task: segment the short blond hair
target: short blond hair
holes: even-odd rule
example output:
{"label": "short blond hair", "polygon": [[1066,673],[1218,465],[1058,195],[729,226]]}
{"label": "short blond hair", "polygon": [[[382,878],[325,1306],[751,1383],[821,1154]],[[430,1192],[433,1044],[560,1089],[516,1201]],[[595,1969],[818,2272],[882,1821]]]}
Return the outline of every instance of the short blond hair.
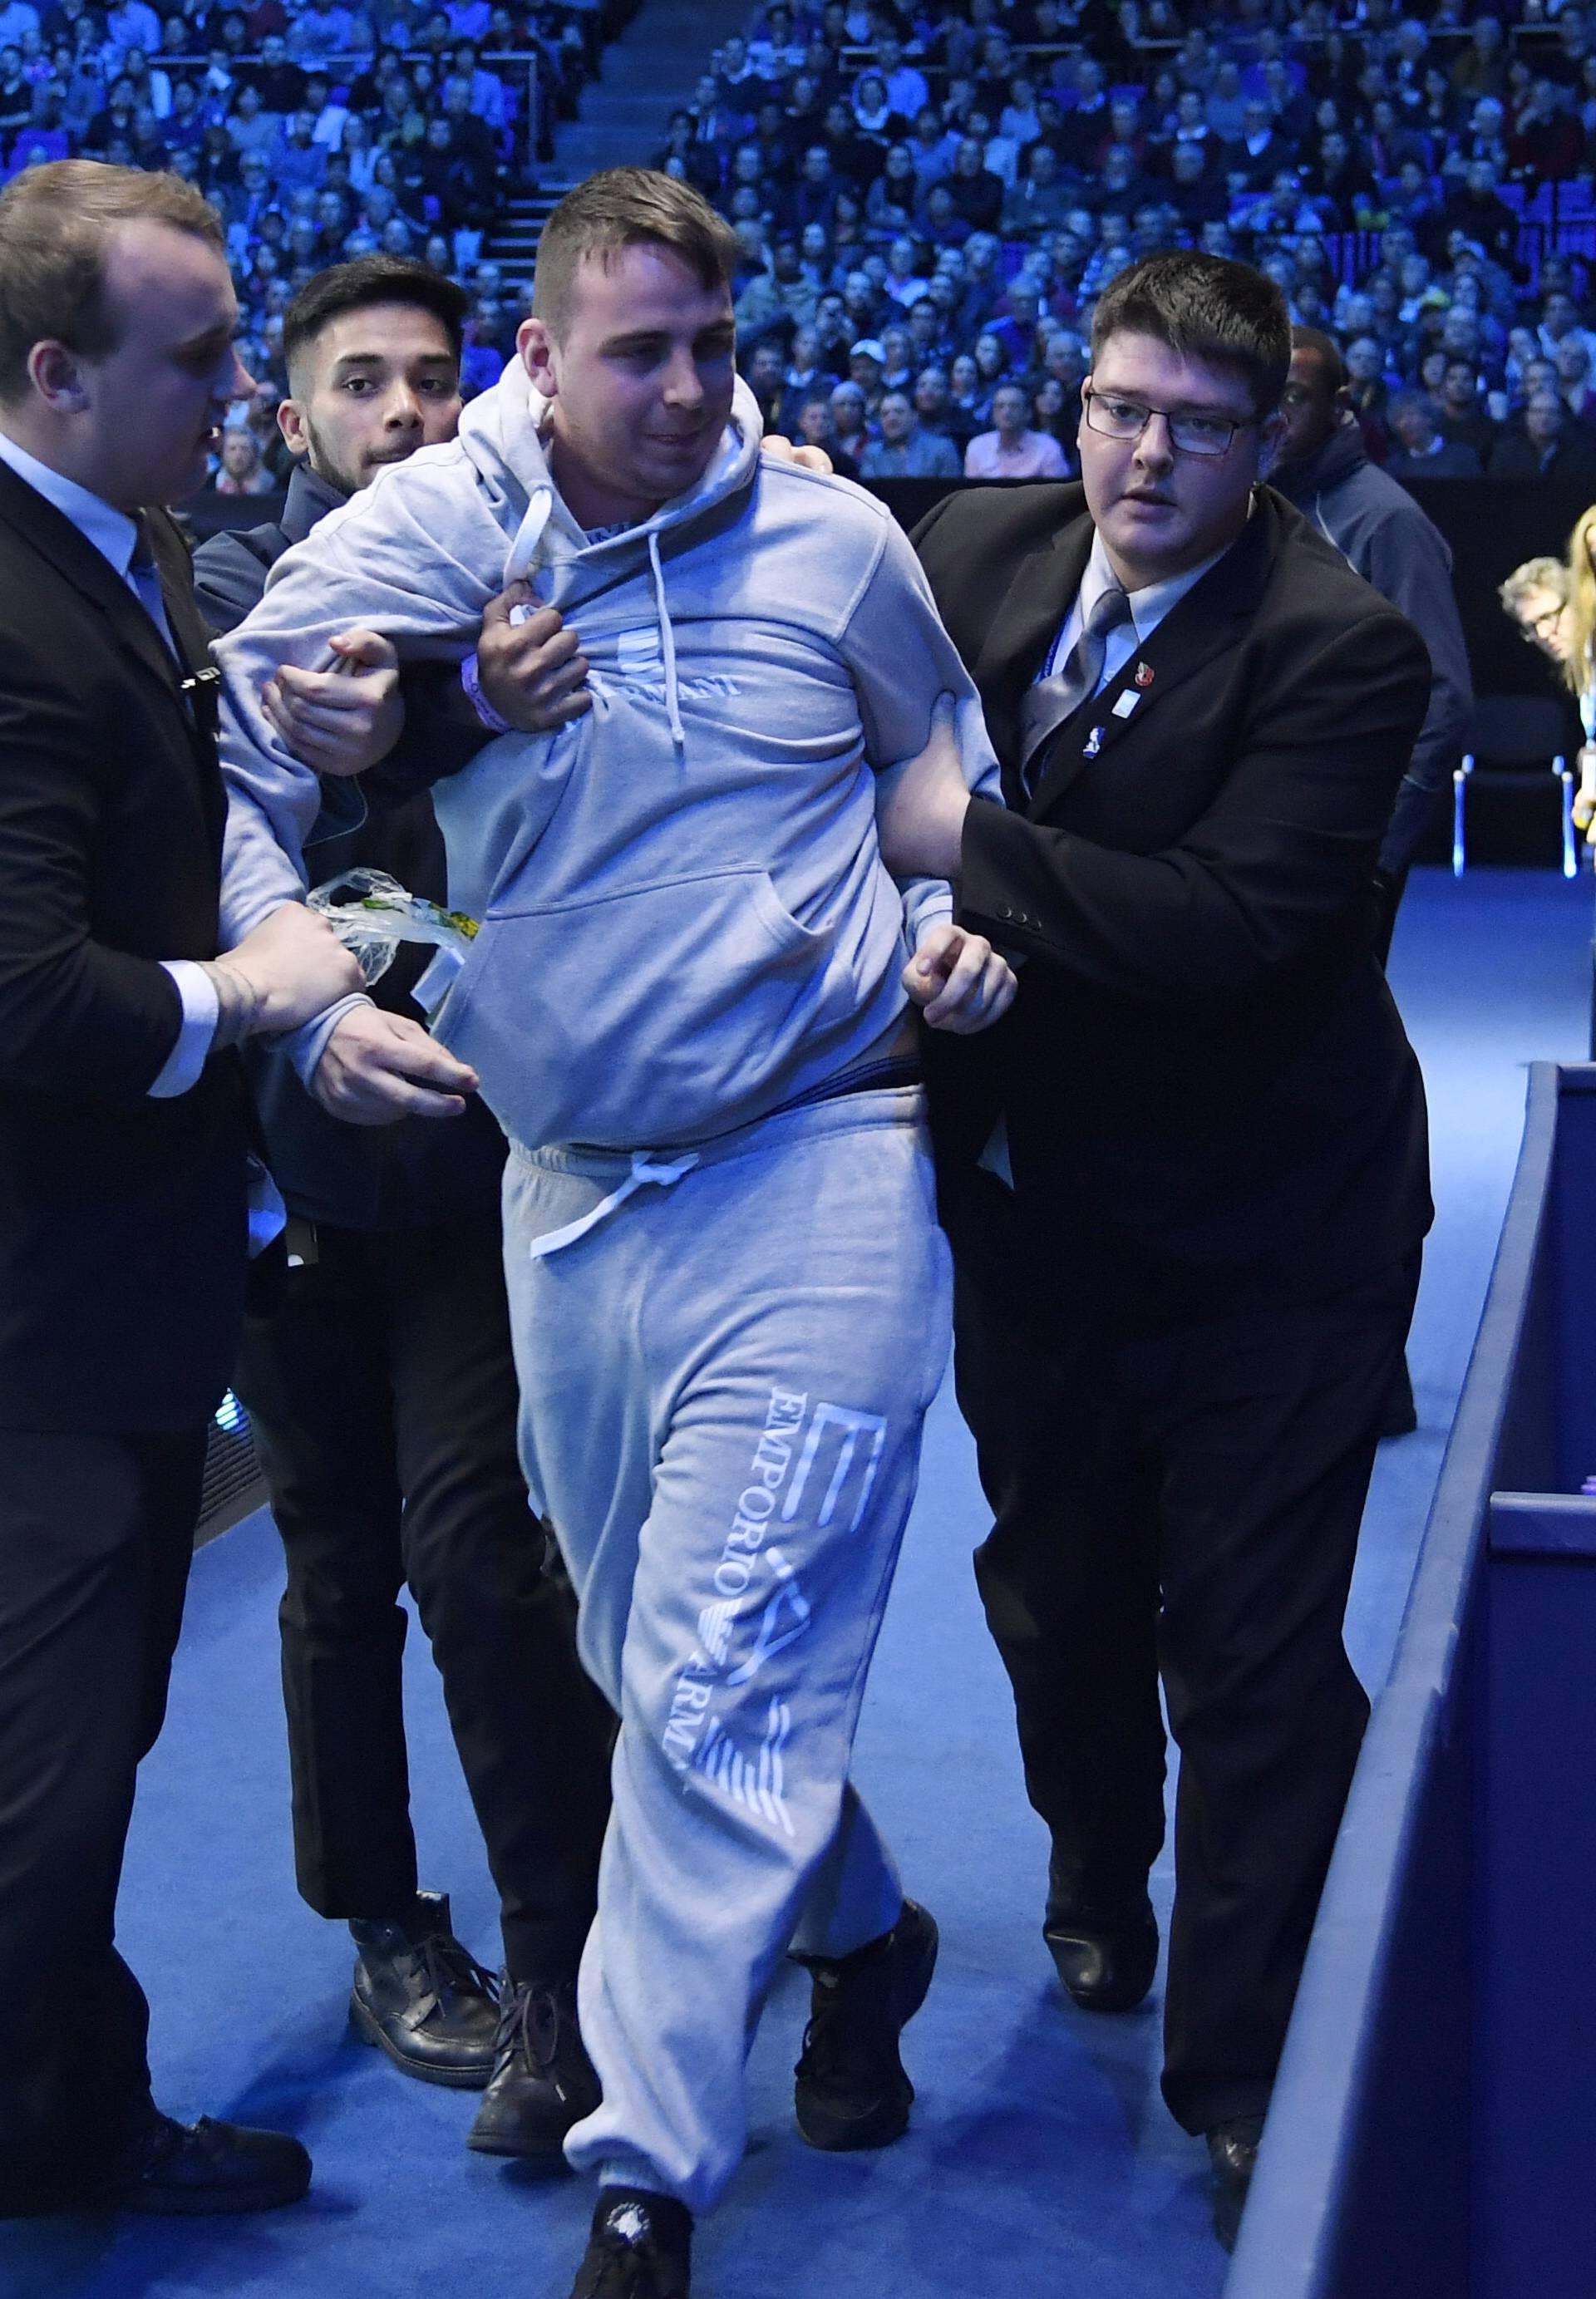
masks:
{"label": "short blond hair", "polygon": [[1535,593],[1550,593],[1566,604],[1568,593],[1568,570],[1562,560],[1548,555],[1531,558],[1516,568],[1499,586],[1498,597],[1506,612],[1517,615],[1524,602]]}
{"label": "short blond hair", "polygon": [[591,255],[605,263],[631,245],[661,245],[678,255],[708,290],[731,284],[742,251],[731,227],[692,186],[658,170],[623,166],[594,173],[563,197],[541,229],[536,253],[532,310],[558,340],[569,322],[572,286],[578,269]]}
{"label": "short blond hair", "polygon": [[107,258],[112,237],[120,225],[142,220],[160,222],[202,238],[221,253],[226,245],[220,219],[194,186],[170,172],[148,171],[72,158],[22,170],[0,195],[0,403],[14,403],[27,387],[29,358],[36,344],[54,338],[88,358],[115,350],[119,334],[104,296]]}

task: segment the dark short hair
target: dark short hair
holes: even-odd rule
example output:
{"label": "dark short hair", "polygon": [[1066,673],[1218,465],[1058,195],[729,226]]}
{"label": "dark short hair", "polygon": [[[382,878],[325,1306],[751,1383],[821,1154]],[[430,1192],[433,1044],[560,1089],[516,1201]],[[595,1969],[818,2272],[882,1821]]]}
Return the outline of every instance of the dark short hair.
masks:
{"label": "dark short hair", "polygon": [[1094,363],[1110,337],[1119,332],[1149,336],[1180,355],[1236,371],[1245,378],[1259,418],[1276,409],[1289,372],[1292,336],[1286,305],[1276,284],[1252,266],[1202,252],[1176,251],[1150,255],[1118,274],[1099,297],[1093,322],[1092,350]]}
{"label": "dark short hair", "polygon": [[557,336],[568,322],[572,284],[580,263],[591,255],[605,264],[631,245],[664,245],[682,259],[706,289],[730,286],[743,253],[732,227],[694,187],[657,170],[631,166],[604,170],[586,178],[561,199],[542,228],[536,261],[533,310]]}
{"label": "dark short hair", "polygon": [[378,252],[316,273],[295,295],[284,313],[283,346],[285,363],[290,369],[333,321],[354,311],[387,305],[410,306],[430,314],[444,329],[457,364],[462,353],[464,320],[470,307],[470,296],[454,281],[416,261]]}
{"label": "dark short hair", "polygon": [[1344,386],[1348,379],[1343,356],[1334,339],[1323,330],[1307,326],[1293,326],[1291,330],[1292,351],[1306,351],[1313,355],[1323,369],[1332,394]]}

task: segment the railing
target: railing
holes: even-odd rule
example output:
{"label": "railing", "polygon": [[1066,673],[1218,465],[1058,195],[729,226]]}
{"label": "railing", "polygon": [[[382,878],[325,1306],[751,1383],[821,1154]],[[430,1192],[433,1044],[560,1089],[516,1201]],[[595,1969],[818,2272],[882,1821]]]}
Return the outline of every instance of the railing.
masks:
{"label": "railing", "polygon": [[1596,1461],[1596,1385],[1589,1377],[1596,1287],[1596,1067],[1534,1065],[1524,1145],[1490,1289],[1390,1676],[1369,1728],[1320,1909],[1226,2299],[1589,2299],[1596,2259],[1596,1498],[1579,1490]]}

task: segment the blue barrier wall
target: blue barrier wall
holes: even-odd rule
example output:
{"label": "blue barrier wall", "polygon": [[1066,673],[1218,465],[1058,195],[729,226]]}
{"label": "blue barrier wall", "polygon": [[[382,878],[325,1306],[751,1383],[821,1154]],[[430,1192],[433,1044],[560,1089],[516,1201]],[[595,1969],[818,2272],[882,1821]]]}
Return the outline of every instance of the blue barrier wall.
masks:
{"label": "blue barrier wall", "polygon": [[1226,2299],[1591,2299],[1596,2292],[1596,1500],[1579,1494],[1596,1452],[1596,1067],[1534,1067],[1525,1141],[1499,1254],[1387,1687],[1376,1705],[1330,1872]]}

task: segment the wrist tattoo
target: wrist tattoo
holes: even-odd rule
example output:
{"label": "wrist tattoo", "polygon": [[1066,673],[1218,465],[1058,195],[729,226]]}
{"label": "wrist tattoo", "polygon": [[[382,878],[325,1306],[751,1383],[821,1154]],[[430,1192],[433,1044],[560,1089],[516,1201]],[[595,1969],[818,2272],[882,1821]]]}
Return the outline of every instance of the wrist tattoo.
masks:
{"label": "wrist tattoo", "polygon": [[245,975],[222,959],[204,964],[204,970],[212,983],[218,999],[218,1020],[212,1041],[212,1050],[226,1050],[254,1033],[260,1000],[259,991]]}

